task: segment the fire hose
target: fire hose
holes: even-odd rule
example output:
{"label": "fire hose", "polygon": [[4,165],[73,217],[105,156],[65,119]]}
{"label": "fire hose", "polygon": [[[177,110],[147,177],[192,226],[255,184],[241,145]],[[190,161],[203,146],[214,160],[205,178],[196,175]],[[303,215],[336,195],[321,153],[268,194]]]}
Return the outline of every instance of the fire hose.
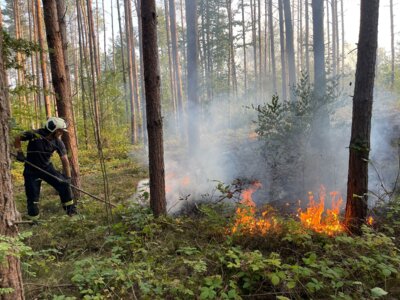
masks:
{"label": "fire hose", "polygon": [[[71,187],[81,192],[98,201],[106,204],[114,208],[116,207],[116,205],[112,203],[98,197],[76,186],[72,184],[68,183]],[[28,165],[53,178],[60,182],[67,182],[54,175],[41,168],[30,162],[25,159],[24,158],[24,162]],[[10,154],[16,158],[17,158],[17,156],[14,152]]]}

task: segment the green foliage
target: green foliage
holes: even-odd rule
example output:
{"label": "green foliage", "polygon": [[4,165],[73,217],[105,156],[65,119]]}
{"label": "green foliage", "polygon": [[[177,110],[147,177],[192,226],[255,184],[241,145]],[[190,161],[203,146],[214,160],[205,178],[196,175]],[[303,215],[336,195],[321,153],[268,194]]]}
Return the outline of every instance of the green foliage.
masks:
{"label": "green foliage", "polygon": [[23,242],[25,238],[29,237],[31,234],[30,232],[24,232],[16,237],[12,237],[1,235],[0,236],[0,263],[5,263],[5,258],[8,256],[12,256],[20,258],[22,256],[28,256],[32,255],[32,252],[30,247],[26,246]]}
{"label": "green foliage", "polygon": [[[134,294],[139,299],[237,299],[254,298],[258,295],[280,299],[370,299],[384,297],[385,292],[395,298],[399,296],[395,292],[400,280],[400,255],[394,239],[381,232],[365,227],[363,237],[342,236],[330,237],[304,229],[297,220],[277,218],[277,227],[264,236],[252,236],[244,234],[227,235],[234,219],[229,217],[235,212],[232,206],[199,204],[196,215],[187,216],[154,218],[150,210],[137,204],[122,202],[113,212],[113,221],[109,227],[103,205],[84,197],[80,200],[79,211],[86,216],[71,219],[54,209],[54,200],[41,199],[41,207],[45,215],[42,224],[28,228],[33,234],[24,241],[34,250],[30,255],[22,255],[24,281],[47,286],[42,290],[27,288],[28,298],[49,299],[132,299]],[[127,162],[126,157],[116,154],[116,159],[111,161],[113,176],[118,184],[129,186],[133,177],[143,176],[139,168]],[[87,167],[81,169],[86,173],[85,182],[96,193],[97,181],[95,172]],[[236,191],[241,186],[219,183],[218,190],[225,196]],[[126,199],[132,189],[122,191],[126,196],[118,196],[118,199]],[[83,164],[90,164],[92,160],[86,156]],[[390,233],[385,227],[383,232]]]}
{"label": "green foliage", "polygon": [[31,56],[35,51],[42,51],[39,45],[33,42],[23,39],[16,39],[10,36],[7,31],[3,30],[3,56],[4,62],[6,69],[14,68],[15,69],[19,69],[23,67],[18,64],[16,57],[16,53],[18,52],[27,56]]}

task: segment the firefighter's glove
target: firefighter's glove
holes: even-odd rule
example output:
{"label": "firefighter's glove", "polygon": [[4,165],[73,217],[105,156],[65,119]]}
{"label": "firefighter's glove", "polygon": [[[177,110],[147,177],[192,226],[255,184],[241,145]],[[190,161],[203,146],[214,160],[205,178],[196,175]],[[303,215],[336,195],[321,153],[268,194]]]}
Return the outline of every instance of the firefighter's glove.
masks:
{"label": "firefighter's glove", "polygon": [[16,157],[17,161],[21,162],[25,162],[25,158],[26,160],[24,153],[22,151],[19,151],[18,150],[17,155]]}

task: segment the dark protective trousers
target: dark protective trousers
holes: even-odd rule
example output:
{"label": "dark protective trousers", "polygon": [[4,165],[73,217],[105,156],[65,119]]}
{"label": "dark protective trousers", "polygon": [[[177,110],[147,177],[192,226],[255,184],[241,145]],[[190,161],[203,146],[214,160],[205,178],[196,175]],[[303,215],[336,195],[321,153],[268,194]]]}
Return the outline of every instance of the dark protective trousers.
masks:
{"label": "dark protective trousers", "polygon": [[[25,190],[27,198],[27,208],[29,216],[36,216],[39,214],[39,210],[38,205],[42,180],[46,182],[56,189],[59,194],[62,204],[72,201],[72,194],[70,186],[68,183],[58,181],[58,180],[40,171],[26,166],[24,172],[25,186]],[[64,176],[55,169],[51,163],[48,167],[42,169],[46,170],[45,171],[62,180],[64,180]]]}

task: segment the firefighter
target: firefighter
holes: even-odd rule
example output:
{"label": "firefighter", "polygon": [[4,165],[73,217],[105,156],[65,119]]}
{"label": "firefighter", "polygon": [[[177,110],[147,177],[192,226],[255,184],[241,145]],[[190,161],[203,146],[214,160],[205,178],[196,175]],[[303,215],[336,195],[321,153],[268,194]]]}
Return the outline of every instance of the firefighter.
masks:
{"label": "firefighter", "polygon": [[[23,175],[25,183],[25,189],[27,200],[27,209],[28,215],[31,219],[35,219],[39,217],[39,199],[42,179],[56,189],[59,194],[63,208],[69,216],[75,215],[77,212],[73,199],[71,188],[71,172],[68,158],[66,148],[61,138],[63,132],[67,132],[67,124],[64,119],[56,117],[50,117],[46,122],[44,127],[36,130],[26,131],[15,138],[14,145],[17,151],[17,160],[21,162],[28,162],[36,166],[53,175],[54,177],[48,175],[35,168],[29,164],[25,163]],[[64,173],[62,174],[56,170],[50,160],[52,155],[55,150],[58,154],[62,163]],[[21,148],[21,141],[28,141],[27,150],[26,158]]]}

